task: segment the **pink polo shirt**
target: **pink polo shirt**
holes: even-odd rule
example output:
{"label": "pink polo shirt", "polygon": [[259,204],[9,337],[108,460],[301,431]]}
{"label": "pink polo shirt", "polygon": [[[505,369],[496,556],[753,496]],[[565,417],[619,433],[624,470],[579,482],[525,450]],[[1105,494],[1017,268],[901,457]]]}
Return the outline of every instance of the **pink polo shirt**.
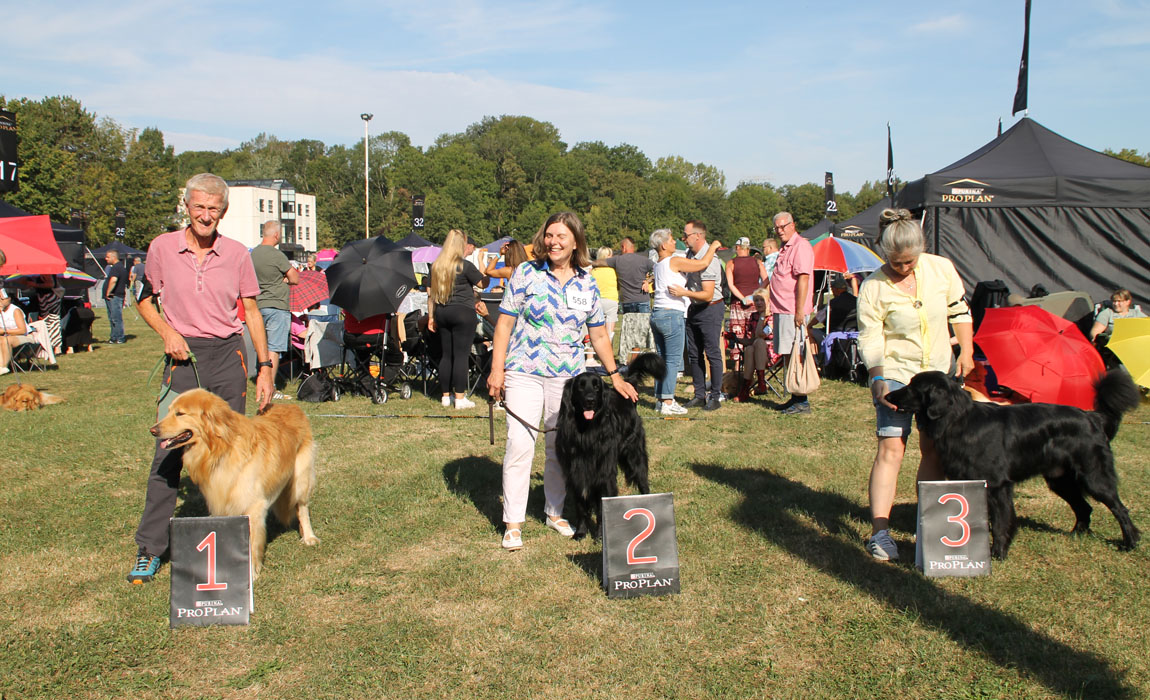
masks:
{"label": "pink polo shirt", "polygon": [[794,315],[796,311],[796,300],[798,277],[802,274],[809,275],[806,298],[803,302],[801,314],[806,315],[810,313],[813,307],[813,279],[814,251],[809,241],[796,233],[778,254],[770,283],[770,304],[773,313]]}
{"label": "pink polo shirt", "polygon": [[259,286],[247,249],[240,243],[217,233],[212,248],[205,254],[202,266],[187,246],[187,229],[161,234],[153,240],[148,249],[146,274],[161,302],[166,321],[182,336],[193,338],[225,338],[242,331],[242,325],[237,316],[238,298],[259,296]]}

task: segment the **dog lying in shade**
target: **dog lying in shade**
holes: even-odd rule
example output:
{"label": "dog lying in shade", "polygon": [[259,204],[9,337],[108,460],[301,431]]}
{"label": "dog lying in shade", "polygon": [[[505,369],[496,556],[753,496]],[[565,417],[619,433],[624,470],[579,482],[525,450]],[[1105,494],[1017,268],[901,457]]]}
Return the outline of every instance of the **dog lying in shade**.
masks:
{"label": "dog lying in shade", "polygon": [[39,409],[47,405],[62,403],[64,398],[39,391],[30,385],[17,383],[8,386],[0,397],[0,407],[12,411],[30,411]]}

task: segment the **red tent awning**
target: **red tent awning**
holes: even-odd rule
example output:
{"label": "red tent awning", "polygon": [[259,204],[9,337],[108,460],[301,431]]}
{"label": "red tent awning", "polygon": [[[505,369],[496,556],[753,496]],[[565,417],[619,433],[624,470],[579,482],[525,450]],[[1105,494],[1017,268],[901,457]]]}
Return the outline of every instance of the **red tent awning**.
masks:
{"label": "red tent awning", "polygon": [[23,274],[57,274],[65,271],[66,263],[52,232],[50,218],[45,215],[35,216],[0,218],[0,249],[5,253],[6,263],[0,269],[0,275]]}

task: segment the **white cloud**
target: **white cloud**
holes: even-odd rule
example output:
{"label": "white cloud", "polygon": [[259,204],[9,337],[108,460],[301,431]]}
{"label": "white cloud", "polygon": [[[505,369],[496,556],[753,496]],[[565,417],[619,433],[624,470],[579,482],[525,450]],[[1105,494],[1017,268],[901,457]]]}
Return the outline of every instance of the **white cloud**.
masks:
{"label": "white cloud", "polygon": [[928,20],[910,26],[906,32],[913,34],[959,34],[964,33],[971,26],[969,21],[964,15],[956,14]]}

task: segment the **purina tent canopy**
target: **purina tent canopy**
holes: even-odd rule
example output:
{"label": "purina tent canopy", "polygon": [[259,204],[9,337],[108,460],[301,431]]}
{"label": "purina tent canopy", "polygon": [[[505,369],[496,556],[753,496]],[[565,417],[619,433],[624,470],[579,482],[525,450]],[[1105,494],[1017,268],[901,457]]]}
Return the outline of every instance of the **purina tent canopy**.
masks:
{"label": "purina tent canopy", "polygon": [[1027,290],[1039,282],[1051,290],[1081,290],[1100,300],[1118,286],[1134,290],[1150,290],[1150,169],[1101,154],[1067,139],[1024,117],[1013,128],[959,161],[910,184],[896,195],[897,206],[923,211],[928,250],[952,259],[969,290],[980,280],[1002,279],[1013,291]]}

